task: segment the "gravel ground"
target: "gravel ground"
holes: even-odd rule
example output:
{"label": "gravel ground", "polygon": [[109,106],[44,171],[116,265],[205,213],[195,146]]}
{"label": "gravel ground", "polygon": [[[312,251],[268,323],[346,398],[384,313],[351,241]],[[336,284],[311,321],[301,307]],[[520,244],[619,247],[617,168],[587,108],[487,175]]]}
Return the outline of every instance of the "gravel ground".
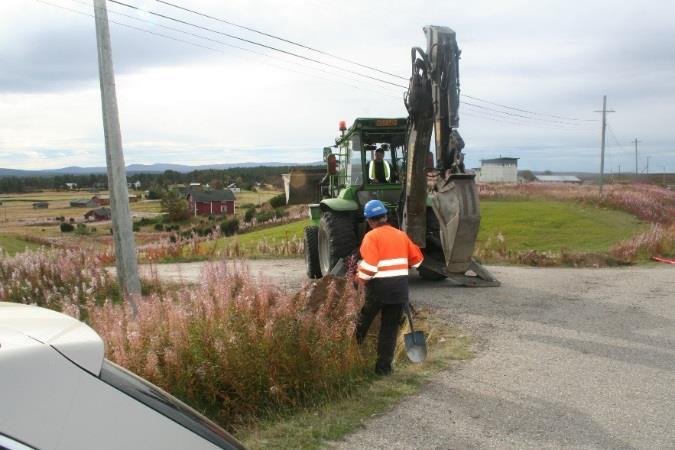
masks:
{"label": "gravel ground", "polygon": [[[343,449],[595,449],[606,448],[675,449],[675,268],[670,266],[612,269],[543,269],[516,267],[490,267],[491,271],[502,281],[502,287],[473,289],[453,287],[448,282],[430,283],[411,277],[411,296],[416,303],[434,307],[438,314],[475,336],[475,359],[455,364],[436,376],[417,395],[407,398],[392,410],[365,422],[363,428],[334,446]],[[303,260],[250,260],[250,270],[289,288],[295,288],[305,280]],[[201,263],[155,266],[160,277],[196,281]]]}
{"label": "gravel ground", "polygon": [[478,289],[452,288],[443,283],[434,286],[415,280],[411,293],[418,303],[433,306],[443,316],[477,336],[476,357],[439,374],[420,393],[405,400],[391,411],[366,423],[363,429],[336,446],[345,449],[600,449],[675,449],[675,267],[661,267],[613,269],[540,269],[516,267],[492,267],[492,271],[503,283],[503,287]]}

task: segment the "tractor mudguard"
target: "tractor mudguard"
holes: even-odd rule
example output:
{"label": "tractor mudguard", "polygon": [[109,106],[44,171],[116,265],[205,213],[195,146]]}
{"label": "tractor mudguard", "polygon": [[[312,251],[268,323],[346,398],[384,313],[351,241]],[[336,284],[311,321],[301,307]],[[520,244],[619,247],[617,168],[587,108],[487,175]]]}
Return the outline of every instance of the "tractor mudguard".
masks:
{"label": "tractor mudguard", "polygon": [[322,211],[327,211],[329,210],[341,212],[357,211],[360,208],[357,202],[353,200],[349,200],[338,198],[331,198],[329,199],[323,199],[320,203],[320,207]]}

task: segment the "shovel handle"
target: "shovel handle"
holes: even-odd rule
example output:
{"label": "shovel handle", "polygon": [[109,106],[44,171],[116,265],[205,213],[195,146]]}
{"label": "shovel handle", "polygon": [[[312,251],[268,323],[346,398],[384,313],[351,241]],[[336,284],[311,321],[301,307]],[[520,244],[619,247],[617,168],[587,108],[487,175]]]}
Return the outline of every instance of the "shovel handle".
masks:
{"label": "shovel handle", "polygon": [[411,312],[410,304],[408,301],[404,306],[404,310],[409,322],[410,328],[413,335],[413,341],[414,339],[414,329],[412,317]]}

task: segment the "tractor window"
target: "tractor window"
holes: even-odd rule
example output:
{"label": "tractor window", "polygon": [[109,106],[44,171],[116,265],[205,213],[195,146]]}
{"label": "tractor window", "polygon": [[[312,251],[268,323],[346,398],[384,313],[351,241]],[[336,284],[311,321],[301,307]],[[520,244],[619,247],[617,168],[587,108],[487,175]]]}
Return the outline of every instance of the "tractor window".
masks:
{"label": "tractor window", "polygon": [[363,181],[363,173],[361,157],[361,152],[354,152],[353,156],[351,160],[351,185],[361,185]]}

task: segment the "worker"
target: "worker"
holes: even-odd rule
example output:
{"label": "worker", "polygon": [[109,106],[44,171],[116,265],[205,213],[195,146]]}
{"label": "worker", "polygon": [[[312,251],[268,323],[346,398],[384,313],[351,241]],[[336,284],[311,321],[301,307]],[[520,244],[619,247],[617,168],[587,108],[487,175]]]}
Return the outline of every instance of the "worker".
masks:
{"label": "worker", "polygon": [[366,295],[364,305],[359,313],[356,331],[357,343],[362,343],[374,318],[381,310],[381,326],[378,337],[375,373],[382,375],[391,374],[396,342],[404,305],[408,302],[408,271],[409,267],[418,268],[424,258],[418,246],[409,239],[406,233],[393,227],[387,223],[387,209],[380,200],[371,200],[365,205],[364,215],[371,230],[365,235],[360,248],[361,259],[357,266],[357,280],[365,284]]}
{"label": "worker", "polygon": [[392,170],[388,162],[384,158],[384,147],[378,147],[375,152],[375,159],[370,161],[368,167],[368,176],[371,183],[387,183],[391,181]]}

